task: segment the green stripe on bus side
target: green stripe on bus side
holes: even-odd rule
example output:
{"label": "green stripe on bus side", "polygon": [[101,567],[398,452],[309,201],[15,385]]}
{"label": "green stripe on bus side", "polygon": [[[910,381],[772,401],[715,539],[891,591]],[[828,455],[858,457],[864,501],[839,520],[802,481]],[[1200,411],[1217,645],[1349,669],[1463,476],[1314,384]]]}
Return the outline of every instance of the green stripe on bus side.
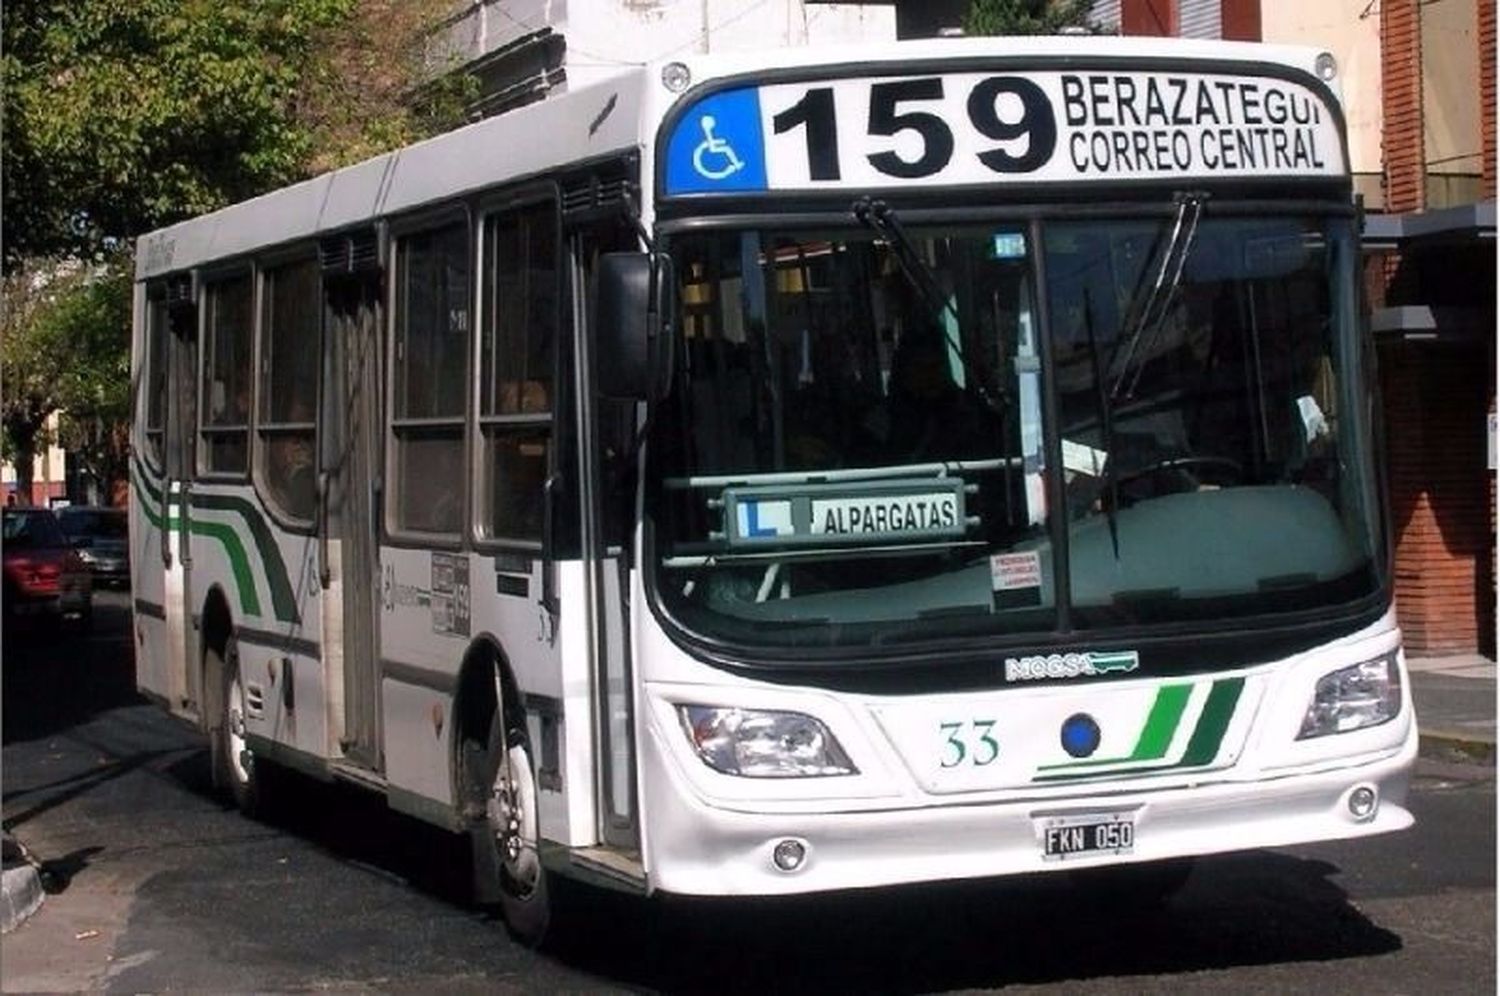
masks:
{"label": "green stripe on bus side", "polygon": [[[248,500],[234,496],[212,495],[193,493],[191,499],[192,507],[237,512],[244,521],[265,569],[266,579],[271,596],[273,610],[278,620],[298,624],[301,620],[288,572],[280,551],[262,513]],[[142,484],[156,501],[160,501],[161,491],[152,485],[146,466],[138,454],[134,456],[134,464]]]}
{"label": "green stripe on bus side", "polygon": [[[216,540],[223,545],[239,593],[241,608],[246,615],[260,616],[261,609],[247,553],[239,536],[232,527],[223,524],[190,520],[189,527],[192,533]],[[182,526],[182,517],[155,509],[147,498],[148,484],[143,476],[134,480],[137,499],[144,516],[158,529]]]}
{"label": "green stripe on bus side", "polygon": [[199,494],[194,492],[191,500],[194,508],[237,512],[244,520],[254,541],[265,569],[268,586],[270,590],[273,608],[277,619],[295,624],[301,621],[287,570],[279,548],[261,512],[247,500],[236,496]]}
{"label": "green stripe on bus side", "polygon": [[[1146,759],[1128,758],[1091,764],[1083,762],[1048,767],[1065,769],[1037,775],[1034,781],[1054,781],[1102,776],[1117,777],[1141,774],[1154,774],[1207,765],[1216,758],[1244,686],[1244,678],[1238,677],[1214,682],[1182,759],[1174,764],[1148,767],[1133,767],[1107,771],[1098,771],[1098,765],[1133,762]],[[1160,691],[1153,712],[1161,706],[1162,698]],[[1192,686],[1166,686],[1186,689]]]}

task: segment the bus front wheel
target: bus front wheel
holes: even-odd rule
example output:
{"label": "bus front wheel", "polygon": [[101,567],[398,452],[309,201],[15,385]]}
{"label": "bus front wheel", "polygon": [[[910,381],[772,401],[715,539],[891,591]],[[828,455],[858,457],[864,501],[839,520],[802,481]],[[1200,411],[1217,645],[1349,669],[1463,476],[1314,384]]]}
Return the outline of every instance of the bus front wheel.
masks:
{"label": "bus front wheel", "polygon": [[485,847],[491,852],[484,856],[490,874],[496,877],[495,890],[506,925],[517,939],[535,948],[544,941],[551,918],[547,876],[541,862],[538,847],[537,787],[530,747],[522,730],[507,729],[498,710],[489,731],[488,754],[493,772],[485,805]]}

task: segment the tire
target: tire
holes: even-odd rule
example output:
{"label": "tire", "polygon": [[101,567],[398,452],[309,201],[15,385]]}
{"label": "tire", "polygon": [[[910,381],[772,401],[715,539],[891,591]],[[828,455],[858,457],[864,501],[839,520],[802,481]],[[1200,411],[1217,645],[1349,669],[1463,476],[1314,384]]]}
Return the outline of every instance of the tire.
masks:
{"label": "tire", "polygon": [[491,722],[484,758],[485,781],[484,820],[473,832],[476,895],[482,899],[496,901],[511,936],[529,947],[538,948],[546,941],[553,917],[547,874],[541,863],[538,846],[537,787],[532,752],[523,729],[507,727],[498,709]]}
{"label": "tire", "polygon": [[234,803],[246,816],[257,817],[266,814],[268,798],[264,788],[264,775],[246,744],[244,734],[244,689],[240,674],[237,641],[229,636],[222,653],[212,648],[208,651],[209,661],[205,672],[210,681],[216,673],[219,677],[218,715],[210,738],[212,773],[215,788]]}

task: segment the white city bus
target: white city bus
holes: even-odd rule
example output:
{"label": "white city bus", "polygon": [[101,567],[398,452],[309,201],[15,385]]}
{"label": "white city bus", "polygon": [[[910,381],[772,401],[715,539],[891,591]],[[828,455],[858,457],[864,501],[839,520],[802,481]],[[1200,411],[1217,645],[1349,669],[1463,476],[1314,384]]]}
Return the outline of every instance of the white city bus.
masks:
{"label": "white city bus", "polygon": [[550,876],[576,876],[643,893],[766,895],[1102,866],[1133,866],[1132,887],[1160,893],[1180,883],[1193,855],[1398,831],[1417,742],[1391,588],[1371,350],[1361,314],[1359,228],[1332,57],[1297,47],[1073,38],[964,40],[699,57],[644,67],[142,238],[137,253],[132,531],[139,686],[210,735],[216,778],[247,809],[266,801],[278,766],[365,786],[473,848],[476,887],[530,941],[548,927]]}

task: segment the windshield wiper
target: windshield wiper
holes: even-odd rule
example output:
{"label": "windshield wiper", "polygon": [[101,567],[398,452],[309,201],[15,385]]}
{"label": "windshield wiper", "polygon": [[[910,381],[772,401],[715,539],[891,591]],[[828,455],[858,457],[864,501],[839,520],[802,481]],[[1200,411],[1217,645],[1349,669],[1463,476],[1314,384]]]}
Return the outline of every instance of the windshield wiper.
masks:
{"label": "windshield wiper", "polygon": [[[932,268],[922,259],[915,246],[900,224],[893,210],[885,202],[863,197],[852,203],[851,212],[856,220],[883,238],[892,251],[906,278],[938,313],[951,315],[955,329],[961,322],[954,301],[941,288]],[[1004,419],[1007,410],[992,388],[992,380],[987,369],[979,367],[958,342],[945,323],[939,322],[944,339],[952,353],[957,356],[985,407]]]}
{"label": "windshield wiper", "polygon": [[[1136,322],[1125,348],[1124,357],[1118,365],[1119,372],[1109,393],[1110,401],[1118,400],[1131,370],[1131,365],[1143,338],[1149,329],[1148,346],[1153,343],[1180,284],[1186,261],[1190,253],[1208,194],[1200,191],[1185,191],[1174,194],[1177,210],[1155,280],[1144,301],[1140,303]],[[1149,351],[1144,353],[1124,394],[1130,397],[1138,385]]]}

